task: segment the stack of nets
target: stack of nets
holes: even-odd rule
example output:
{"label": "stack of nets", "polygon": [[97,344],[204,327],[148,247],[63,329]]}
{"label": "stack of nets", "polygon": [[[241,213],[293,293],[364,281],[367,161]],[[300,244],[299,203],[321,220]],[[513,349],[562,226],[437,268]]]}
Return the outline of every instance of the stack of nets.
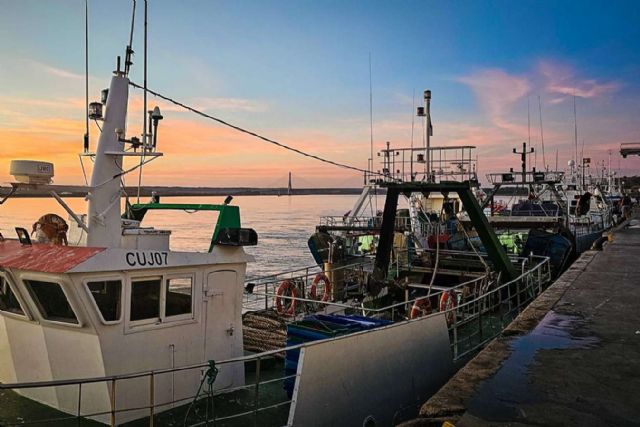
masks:
{"label": "stack of nets", "polygon": [[[254,311],[243,314],[243,337],[244,349],[249,351],[260,352],[280,349],[286,347],[287,337],[287,329],[285,321],[273,310],[262,310],[260,311]],[[284,352],[276,354],[280,357],[284,357]]]}

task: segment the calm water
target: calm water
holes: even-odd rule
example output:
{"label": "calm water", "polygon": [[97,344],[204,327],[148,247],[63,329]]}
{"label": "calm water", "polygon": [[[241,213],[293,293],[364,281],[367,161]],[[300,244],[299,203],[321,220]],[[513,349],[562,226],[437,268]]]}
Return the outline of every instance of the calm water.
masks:
{"label": "calm water", "polygon": [[[320,217],[326,215],[342,215],[351,209],[357,198],[353,195],[333,195],[329,196],[261,196],[235,197],[232,203],[240,207],[242,226],[256,229],[259,239],[258,246],[246,248],[247,252],[255,256],[256,261],[248,266],[248,275],[276,273],[288,269],[313,265],[314,262],[307,247],[307,240],[314,231]],[[198,251],[207,251],[218,213],[213,212],[151,211],[146,215],[143,225],[172,230],[171,243],[171,250]],[[18,226],[23,227],[30,231],[33,223],[41,216],[48,213],[55,213],[67,219],[68,215],[53,199],[16,199],[8,201],[0,207],[0,231],[6,237],[16,237],[14,227]],[[161,199],[163,202],[184,203],[222,203],[223,197],[174,197]],[[85,200],[78,198],[65,199],[76,213],[85,213],[87,208]],[[380,197],[378,201],[379,208],[383,206],[384,198]]]}

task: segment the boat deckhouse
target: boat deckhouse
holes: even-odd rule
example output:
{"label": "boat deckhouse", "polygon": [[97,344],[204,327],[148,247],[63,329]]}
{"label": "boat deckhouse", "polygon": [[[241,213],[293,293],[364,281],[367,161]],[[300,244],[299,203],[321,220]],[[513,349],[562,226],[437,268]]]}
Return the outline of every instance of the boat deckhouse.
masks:
{"label": "boat deckhouse", "polygon": [[[0,383],[12,383],[99,377],[193,365],[212,360],[228,359],[243,355],[241,309],[246,263],[252,258],[244,252],[242,245],[257,243],[255,231],[240,228],[239,208],[226,203],[219,205],[177,205],[154,203],[129,206],[124,215],[121,208],[123,161],[126,156],[145,159],[141,164],[162,155],[156,151],[158,108],[150,113],[150,121],[155,121],[155,135],[145,134],[142,139],[125,137],[129,82],[127,74],[119,69],[114,72],[106,99],[104,117],[94,117],[103,122],[96,153],[82,153],[95,159],[88,198],[88,215],[73,212],[56,193],[51,193],[70,214],[69,241],[79,246],[66,245],[66,224],[50,214],[34,225],[34,231],[44,243],[31,241],[28,231],[17,224],[18,239],[3,238],[0,242]],[[189,209],[218,211],[209,252],[177,252],[170,249],[171,232],[142,226],[141,221],[148,209]],[[172,402],[191,395],[201,381],[201,372],[192,371],[158,377],[155,386],[155,402]],[[72,388],[23,388],[23,395],[72,414],[78,406],[78,392]],[[109,410],[113,391],[107,383],[84,384],[82,409],[91,413]],[[125,389],[118,391],[116,406],[121,403],[145,405],[149,382],[132,379]],[[218,390],[244,383],[244,366],[227,365],[220,369],[215,385]],[[23,171],[12,186],[31,185],[29,178],[44,188],[36,172]],[[117,423],[141,416],[133,411],[118,415]],[[34,162],[16,162],[11,169],[20,170]],[[54,228],[53,239],[45,237]],[[54,238],[64,234],[63,243]]]}

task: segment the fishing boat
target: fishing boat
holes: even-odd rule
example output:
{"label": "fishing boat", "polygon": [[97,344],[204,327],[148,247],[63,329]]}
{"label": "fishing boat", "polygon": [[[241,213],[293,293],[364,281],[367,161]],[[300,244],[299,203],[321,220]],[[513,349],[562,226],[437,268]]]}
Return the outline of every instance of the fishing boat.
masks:
{"label": "fishing boat", "polygon": [[[102,123],[98,144],[92,153],[87,137],[81,155],[94,159],[86,213],[74,211],[49,184],[54,174],[54,164],[37,161],[12,162],[12,194],[34,186],[48,191],[68,214],[67,219],[45,212],[31,228],[16,223],[16,236],[3,236],[0,245],[0,424],[17,424],[202,425],[210,422],[220,425],[388,425],[398,421],[445,382],[457,366],[501,331],[551,280],[549,258],[540,256],[520,257],[506,254],[472,194],[472,181],[433,180],[430,166],[424,181],[399,182],[386,176],[379,182],[387,190],[375,255],[346,265],[323,265],[251,280],[245,277],[247,263],[252,260],[243,247],[259,243],[256,231],[242,227],[240,212],[229,197],[221,204],[167,204],[157,194],[146,203],[131,203],[123,190],[121,178],[162,157],[159,124],[164,118],[159,108],[146,109],[146,88],[129,81],[132,50],[128,45],[123,66],[119,58],[108,90],[102,91],[102,101],[88,104],[88,117]],[[447,251],[439,245],[393,251],[399,197],[434,194],[456,194],[468,214],[487,253]],[[170,231],[146,226],[145,215],[152,210],[217,211],[207,252],[172,251]],[[142,135],[136,137],[127,125],[130,86],[145,90],[145,115]],[[340,282],[345,289],[360,289],[357,295],[336,293]],[[138,160],[132,168],[124,167],[126,158]],[[300,294],[280,291],[287,287],[300,290]],[[277,344],[267,349],[259,347],[266,342]]]}

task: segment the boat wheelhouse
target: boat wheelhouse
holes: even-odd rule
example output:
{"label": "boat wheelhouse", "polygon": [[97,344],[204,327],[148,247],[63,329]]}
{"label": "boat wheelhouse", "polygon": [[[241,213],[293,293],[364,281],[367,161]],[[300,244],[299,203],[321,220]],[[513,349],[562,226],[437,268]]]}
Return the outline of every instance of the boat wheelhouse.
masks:
{"label": "boat wheelhouse", "polygon": [[[167,369],[242,356],[242,299],[246,263],[252,259],[241,246],[256,244],[257,236],[253,230],[241,228],[239,208],[228,204],[212,205],[170,205],[159,203],[130,206],[123,213],[121,209],[121,176],[130,171],[124,169],[123,158],[143,159],[133,170],[163,155],[157,149],[158,121],[163,117],[157,108],[149,112],[149,122],[155,124],[154,132],[127,139],[126,120],[130,82],[125,71],[117,67],[105,100],[93,118],[102,121],[102,129],[95,154],[85,151],[82,155],[94,158],[87,214],[73,212],[59,195],[51,190],[52,195],[68,213],[71,224],[68,239],[66,222],[53,214],[44,215],[33,227],[37,240],[32,242],[26,229],[17,226],[18,239],[3,238],[0,244],[0,383],[31,382],[124,375],[134,372]],[[151,209],[211,210],[219,213],[208,252],[178,252],[170,249],[171,232],[141,225],[145,212]],[[107,413],[113,404],[145,404],[141,397],[149,384],[132,379],[119,393],[114,403],[107,383],[85,385],[81,404],[90,413]],[[201,373],[194,371],[160,379],[155,393],[158,401],[170,401],[190,396],[200,383]],[[69,390],[21,389],[23,395],[72,414],[78,405],[77,394]],[[12,169],[21,170],[13,190],[35,185],[45,190],[54,170],[43,180],[37,169],[25,169],[25,162],[17,162]],[[215,389],[223,389],[244,384],[244,368],[229,364],[220,370]],[[117,415],[117,423],[140,417],[140,412],[131,411]],[[96,419],[107,421],[105,415]]]}

